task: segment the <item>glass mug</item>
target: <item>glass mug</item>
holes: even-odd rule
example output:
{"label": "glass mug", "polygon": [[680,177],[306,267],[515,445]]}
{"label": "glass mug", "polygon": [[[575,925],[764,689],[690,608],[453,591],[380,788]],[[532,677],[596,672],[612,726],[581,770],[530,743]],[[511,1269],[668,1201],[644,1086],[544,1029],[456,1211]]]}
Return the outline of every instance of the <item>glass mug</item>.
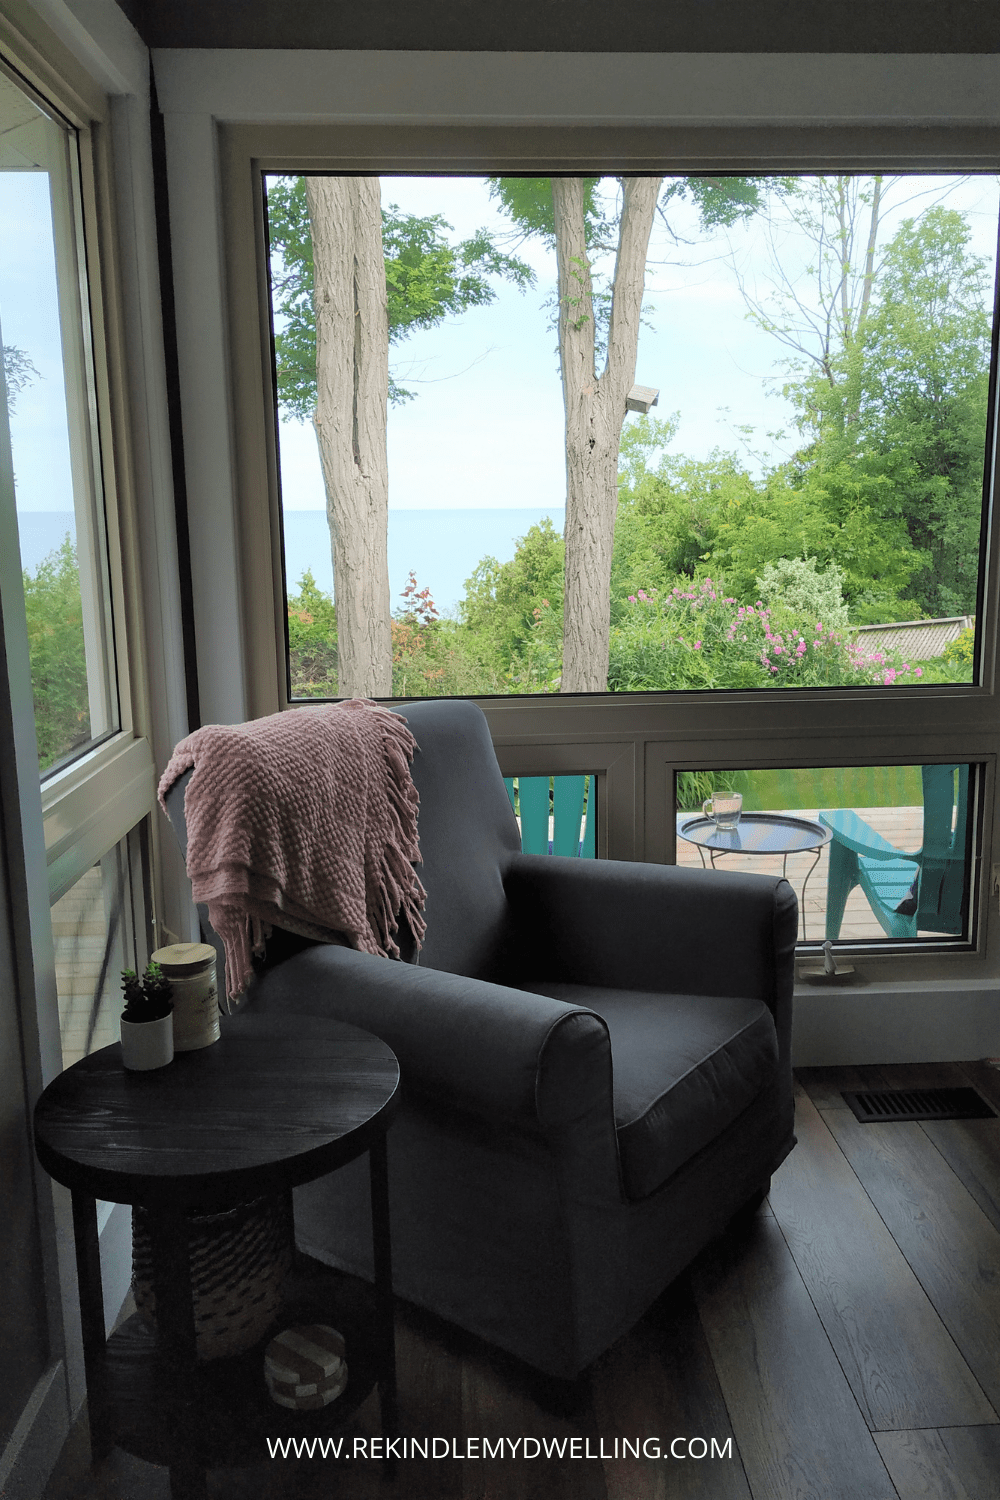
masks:
{"label": "glass mug", "polygon": [[716,830],[720,832],[736,831],[740,820],[742,807],[742,795],[738,793],[720,792],[714,794],[703,802],[703,815],[715,822]]}

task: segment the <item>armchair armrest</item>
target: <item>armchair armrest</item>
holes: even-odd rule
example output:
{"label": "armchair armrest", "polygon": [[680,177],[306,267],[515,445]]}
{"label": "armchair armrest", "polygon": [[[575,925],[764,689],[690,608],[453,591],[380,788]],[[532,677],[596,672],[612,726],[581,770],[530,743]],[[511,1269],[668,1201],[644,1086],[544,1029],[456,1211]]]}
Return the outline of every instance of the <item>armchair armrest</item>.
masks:
{"label": "armchair armrest", "polygon": [[790,883],[781,878],[631,862],[520,855],[511,863],[506,882],[515,936],[511,944],[522,977],[641,990],[755,998],[765,1003],[774,1015],[781,1059],[789,1059],[795,946],[798,929],[798,902]]}
{"label": "armchair armrest", "polygon": [[405,1089],[430,1099],[437,1106],[468,1111],[490,1122],[560,1134],[588,1114],[604,1115],[612,1144],[614,1136],[610,1041],[605,1023],[591,1011],[550,998],[467,977],[364,954],[351,949],[324,945],[307,950],[279,965],[255,984],[246,1006],[255,1012],[320,1015],[357,1025],[378,1035],[396,1052]]}
{"label": "armchair armrest", "polygon": [[523,855],[513,860],[506,883],[524,976],[641,990],[755,997],[771,1004],[780,971],[790,970],[797,933],[797,898],[788,882],[780,878],[611,860],[589,861]]}

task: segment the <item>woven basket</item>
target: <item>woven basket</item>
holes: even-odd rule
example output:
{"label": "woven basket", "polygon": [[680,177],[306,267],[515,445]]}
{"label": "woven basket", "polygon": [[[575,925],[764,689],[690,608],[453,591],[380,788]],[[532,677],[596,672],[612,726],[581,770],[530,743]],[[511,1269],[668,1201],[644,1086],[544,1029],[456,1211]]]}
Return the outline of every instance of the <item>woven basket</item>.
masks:
{"label": "woven basket", "polygon": [[[203,1362],[238,1354],[256,1344],[273,1325],[281,1304],[283,1284],[293,1265],[293,1232],[285,1197],[265,1197],[216,1215],[195,1214],[188,1217],[191,1275],[197,1356]],[[133,1291],[138,1311],[156,1323],[156,1301],[152,1286],[152,1253],[147,1212],[141,1207],[133,1208]]]}

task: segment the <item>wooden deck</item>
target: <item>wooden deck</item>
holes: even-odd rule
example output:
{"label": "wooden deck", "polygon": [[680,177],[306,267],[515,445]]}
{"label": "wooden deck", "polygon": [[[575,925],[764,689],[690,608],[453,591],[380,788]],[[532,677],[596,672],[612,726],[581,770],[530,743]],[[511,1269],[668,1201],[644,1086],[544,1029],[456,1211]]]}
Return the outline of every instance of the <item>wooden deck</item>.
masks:
{"label": "wooden deck", "polygon": [[[52,907],[50,912],[53,937],[63,1065],[67,1067],[84,1057],[91,1007],[107,940],[107,925],[100,865],[95,865]],[[91,1052],[119,1039],[120,994],[118,969],[111,963],[106,980],[104,994],[91,1046]]]}
{"label": "wooden deck", "polygon": [[[826,900],[830,845],[823,849],[819,863],[809,875],[814,855],[809,853],[788,855],[786,874],[802,904],[803,883],[807,882],[804,907],[806,938],[823,941],[825,934]],[[921,847],[923,807],[855,808],[874,830],[902,851],[911,852]],[[862,892],[857,887],[849,896],[840,935],[842,940],[861,941],[884,939],[885,935]],[[783,873],[782,856],[747,856],[727,855],[719,861],[718,868],[735,871],[779,875]],[[697,847],[677,838],[677,864],[691,868],[702,868],[702,860]],[[774,809],[795,816],[817,819],[818,809]]]}

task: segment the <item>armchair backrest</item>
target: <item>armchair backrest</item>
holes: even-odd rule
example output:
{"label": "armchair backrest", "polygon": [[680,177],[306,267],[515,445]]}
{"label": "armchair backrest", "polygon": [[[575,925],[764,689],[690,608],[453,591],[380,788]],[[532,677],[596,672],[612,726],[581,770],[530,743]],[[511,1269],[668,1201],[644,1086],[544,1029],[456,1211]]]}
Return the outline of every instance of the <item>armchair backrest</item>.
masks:
{"label": "armchair backrest", "polygon": [[[459,700],[429,700],[400,707],[418,745],[411,770],[420,799],[418,830],[423,861],[418,873],[427,892],[425,942],[419,958],[420,965],[475,977],[497,977],[504,968],[504,949],[507,933],[507,902],[503,884],[509,862],[520,850],[520,837],[484,716],[476,704]],[[172,824],[185,855],[184,791],[192,773],[188,771],[165,798]],[[275,941],[268,944],[268,961],[281,959],[309,943],[277,932]],[[199,907],[200,917],[224,964],[220,945],[208,925],[207,911]]]}
{"label": "armchair backrest", "polygon": [[423,863],[418,872],[427,892],[425,942],[419,959],[420,965],[476,977],[497,977],[504,967],[503,952],[507,934],[507,902],[503,883],[510,862],[520,851],[519,832],[496,757],[485,716],[475,703],[459,700],[428,700],[399,707],[419,745],[411,769],[420,800],[418,827]]}
{"label": "armchair backrest", "polygon": [[918,892],[917,929],[956,934],[961,932],[966,860],[966,841],[968,798],[968,765],[923,765],[924,820]]}

